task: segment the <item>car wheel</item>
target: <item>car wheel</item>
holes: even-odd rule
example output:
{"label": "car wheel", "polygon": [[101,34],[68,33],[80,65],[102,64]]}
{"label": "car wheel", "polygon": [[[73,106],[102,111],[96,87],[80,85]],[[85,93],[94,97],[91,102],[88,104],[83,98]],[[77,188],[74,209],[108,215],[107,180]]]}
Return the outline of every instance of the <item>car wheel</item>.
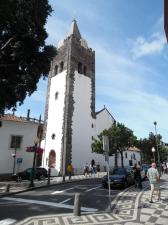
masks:
{"label": "car wheel", "polygon": [[108,186],[109,185],[104,184],[102,185],[104,189],[105,187],[107,190]]}
{"label": "car wheel", "polygon": [[44,177],[46,176],[42,175],[41,174],[40,179],[44,180],[46,178]]}
{"label": "car wheel", "polygon": [[128,187],[128,183],[126,179],[123,184],[123,187],[124,189]]}
{"label": "car wheel", "polygon": [[22,182],[22,177],[17,177],[17,181],[16,179],[17,182]]}

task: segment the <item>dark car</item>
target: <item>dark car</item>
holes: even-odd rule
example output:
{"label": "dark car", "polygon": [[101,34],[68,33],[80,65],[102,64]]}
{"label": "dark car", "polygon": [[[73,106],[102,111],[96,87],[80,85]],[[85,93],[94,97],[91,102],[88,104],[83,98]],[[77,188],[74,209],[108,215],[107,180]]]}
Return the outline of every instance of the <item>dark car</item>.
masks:
{"label": "dark car", "polygon": [[147,173],[148,169],[152,166],[149,164],[142,164],[142,167],[145,172],[145,176],[147,176]]}
{"label": "dark car", "polygon": [[[132,172],[125,168],[116,168],[111,171],[110,172],[110,177],[109,175],[110,181],[110,186],[113,187],[119,186],[125,188],[129,185],[133,184],[134,182],[134,178]],[[107,175],[103,177],[102,182],[103,187],[107,188],[108,186],[108,177]]]}
{"label": "dark car", "polygon": [[[25,170],[21,172],[20,172],[14,177],[12,178],[17,181],[26,180],[30,180],[32,173],[32,168],[29,168]],[[45,168],[39,167],[37,168],[35,168],[34,179],[38,179],[39,180],[43,178],[46,178],[48,175],[47,170]]]}

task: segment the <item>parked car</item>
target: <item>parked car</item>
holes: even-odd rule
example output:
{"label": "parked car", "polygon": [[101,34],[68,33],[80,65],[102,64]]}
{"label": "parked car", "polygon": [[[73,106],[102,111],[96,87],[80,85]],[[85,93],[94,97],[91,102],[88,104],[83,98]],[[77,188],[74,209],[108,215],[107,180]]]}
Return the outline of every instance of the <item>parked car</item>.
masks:
{"label": "parked car", "polygon": [[[32,172],[32,168],[29,168],[25,170],[21,172],[20,172],[14,176],[13,175],[13,179],[17,181],[26,180],[30,180]],[[39,180],[43,178],[46,178],[48,175],[48,173],[46,169],[42,167],[39,167],[35,168],[35,170],[34,179],[38,179]]]}
{"label": "parked car", "polygon": [[[111,171],[110,172],[110,177],[109,175],[110,181],[110,185],[111,187],[115,187],[119,186],[125,188],[129,185],[130,185],[134,184],[134,180],[133,173],[126,168],[116,168]],[[102,182],[103,187],[107,188],[108,186],[108,177],[107,175],[103,177]]]}

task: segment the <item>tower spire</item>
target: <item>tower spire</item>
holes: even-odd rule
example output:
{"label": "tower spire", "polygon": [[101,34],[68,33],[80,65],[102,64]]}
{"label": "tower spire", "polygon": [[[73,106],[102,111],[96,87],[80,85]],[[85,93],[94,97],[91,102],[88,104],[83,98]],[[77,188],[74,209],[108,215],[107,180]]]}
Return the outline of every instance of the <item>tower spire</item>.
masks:
{"label": "tower spire", "polygon": [[68,36],[74,35],[76,38],[81,39],[81,35],[77,25],[77,23],[75,19],[73,19],[73,20],[70,27],[68,34]]}

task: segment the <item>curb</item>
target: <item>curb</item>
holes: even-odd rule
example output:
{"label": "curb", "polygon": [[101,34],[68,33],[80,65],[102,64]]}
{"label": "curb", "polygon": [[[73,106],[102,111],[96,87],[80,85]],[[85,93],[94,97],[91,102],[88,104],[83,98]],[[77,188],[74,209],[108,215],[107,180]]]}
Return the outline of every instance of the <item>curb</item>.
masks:
{"label": "curb", "polygon": [[[26,192],[32,191],[37,189],[41,189],[43,188],[56,186],[62,184],[77,182],[81,181],[90,180],[92,179],[90,178],[87,178],[83,179],[69,180],[62,182],[60,182],[52,184],[47,184],[35,187],[25,189],[20,191],[12,192],[5,193],[4,191],[4,193],[0,193],[0,198],[3,198],[4,197],[13,195]],[[91,178],[93,179],[97,179],[98,180],[102,178]]]}

